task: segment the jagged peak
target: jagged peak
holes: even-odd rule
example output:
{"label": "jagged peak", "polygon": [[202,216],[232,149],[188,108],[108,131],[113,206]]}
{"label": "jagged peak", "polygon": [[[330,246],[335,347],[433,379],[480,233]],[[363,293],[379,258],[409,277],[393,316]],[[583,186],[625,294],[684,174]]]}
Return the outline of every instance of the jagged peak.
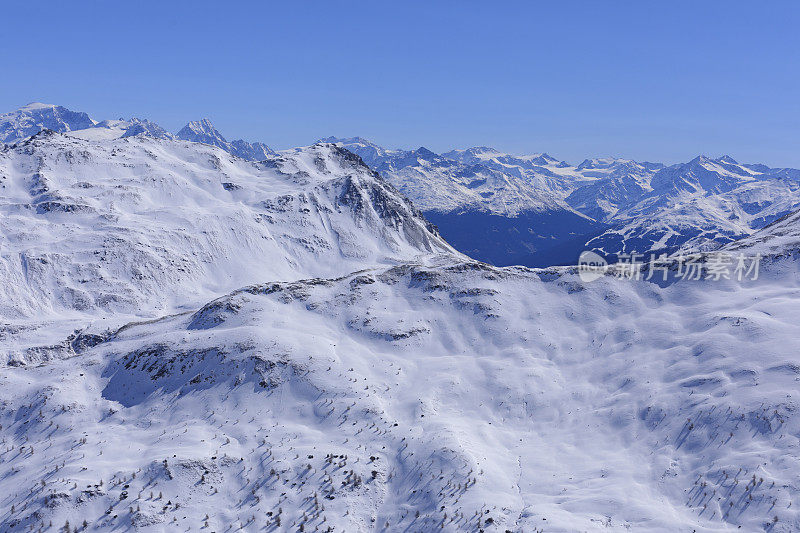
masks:
{"label": "jagged peak", "polygon": [[417,156],[422,157],[428,159],[432,158],[437,157],[437,154],[423,146],[421,146],[412,152]]}
{"label": "jagged peak", "polygon": [[203,118],[197,121],[189,121],[178,133],[178,135],[189,133],[209,135],[225,140],[220,132],[216,129],[210,119],[206,118]]}
{"label": "jagged peak", "polygon": [[713,159],[706,155],[702,154],[700,154],[688,162],[688,164],[698,164],[703,165],[715,162]]}

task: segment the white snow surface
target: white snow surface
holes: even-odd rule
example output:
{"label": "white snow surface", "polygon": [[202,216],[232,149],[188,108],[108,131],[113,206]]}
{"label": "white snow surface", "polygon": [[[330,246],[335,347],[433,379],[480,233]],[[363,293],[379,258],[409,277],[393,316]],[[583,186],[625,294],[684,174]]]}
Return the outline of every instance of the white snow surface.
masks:
{"label": "white snow surface", "polygon": [[216,295],[262,279],[284,280],[345,274],[366,266],[386,264],[436,252],[455,253],[406,199],[352,155],[332,145],[322,144],[287,152],[260,163],[241,160],[217,148],[201,144],[139,136],[108,141],[92,141],[43,132],[28,141],[0,151],[0,270],[5,281],[0,287],[0,317],[22,318],[67,312],[156,314],[185,305],[196,305]]}
{"label": "white snow surface", "polygon": [[756,283],[683,282],[665,286],[605,278],[584,286],[569,270],[500,269],[456,259],[436,265],[409,264],[367,270],[338,278],[252,285],[194,311],[108,330],[93,325],[69,339],[75,354],[43,364],[8,366],[0,375],[3,474],[0,478],[0,528],[15,531],[40,524],[86,523],[98,530],[279,530],[389,531],[737,531],[796,531],[799,525],[797,392],[800,344],[798,263],[767,269]]}

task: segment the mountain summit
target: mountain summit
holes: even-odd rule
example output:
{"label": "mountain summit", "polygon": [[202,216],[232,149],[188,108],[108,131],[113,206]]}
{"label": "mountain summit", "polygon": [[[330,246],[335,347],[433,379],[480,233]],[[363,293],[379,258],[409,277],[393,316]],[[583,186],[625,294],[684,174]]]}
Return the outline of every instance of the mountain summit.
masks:
{"label": "mountain summit", "polygon": [[45,128],[58,132],[65,132],[79,130],[94,127],[96,123],[86,113],[72,111],[61,106],[40,103],[36,102],[26,105],[13,112],[0,115],[0,142],[10,144],[31,136]]}
{"label": "mountain summit", "polygon": [[177,138],[194,142],[198,142],[218,147],[238,157],[249,160],[263,160],[276,153],[263,143],[252,143],[242,140],[236,140],[229,143],[218,130],[213,125],[209,119],[205,118],[198,121],[194,121],[190,122],[177,133]]}
{"label": "mountain summit", "polygon": [[199,121],[193,121],[188,123],[176,134],[177,138],[194,142],[199,142],[224,149],[228,148],[229,143],[213,125],[209,119],[204,118]]}
{"label": "mountain summit", "polygon": [[[332,144],[319,144],[272,155],[262,162],[248,162],[207,144],[140,136],[101,142],[51,132],[0,151],[0,233],[3,245],[0,269],[8,283],[0,284],[0,318],[31,316],[50,308],[64,312],[157,312],[267,278],[277,280],[338,276],[369,265],[383,265],[439,254],[459,255],[403,195],[372,171],[357,156]],[[170,297],[165,299],[159,287],[170,286]]]}

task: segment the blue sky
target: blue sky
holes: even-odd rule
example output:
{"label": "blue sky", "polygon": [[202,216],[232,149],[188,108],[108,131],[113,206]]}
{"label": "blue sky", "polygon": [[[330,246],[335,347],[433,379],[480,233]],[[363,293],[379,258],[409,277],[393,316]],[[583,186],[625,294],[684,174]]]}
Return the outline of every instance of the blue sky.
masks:
{"label": "blue sky", "polygon": [[436,151],[484,144],[514,153],[546,152],[575,163],[587,156],[618,156],[669,162],[685,161],[698,154],[729,155],[741,160],[800,167],[800,7],[797,2],[353,2],[220,3],[160,2],[6,2],[0,24],[0,110],[10,110],[35,100],[87,111],[95,118],[146,117],[174,131],[190,120],[208,116],[227,137],[259,140],[277,148],[308,144],[321,137],[360,135],[392,148],[425,146]]}

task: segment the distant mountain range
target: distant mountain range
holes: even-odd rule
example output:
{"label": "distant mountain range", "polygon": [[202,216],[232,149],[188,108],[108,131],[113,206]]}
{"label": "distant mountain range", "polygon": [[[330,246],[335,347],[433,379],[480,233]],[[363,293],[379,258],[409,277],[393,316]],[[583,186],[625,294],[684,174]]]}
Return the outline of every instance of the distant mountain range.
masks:
{"label": "distant mountain range", "polygon": [[238,157],[249,160],[261,160],[276,153],[263,143],[250,143],[241,139],[228,142],[208,119],[190,122],[174,135],[153,122],[139,118],[97,121],[89,117],[86,113],[71,111],[61,106],[38,103],[32,103],[13,112],[0,115],[0,142],[10,144],[28,137],[44,129],[48,129],[60,133],[72,132],[89,139],[111,139],[141,135],[162,139],[177,139],[203,143],[218,147]]}
{"label": "distant mountain range", "polygon": [[574,264],[580,251],[591,248],[613,258],[623,253],[673,253],[678,250],[711,249],[750,234],[800,207],[800,170],[739,163],[729,156],[713,159],[702,155],[685,164],[669,165],[612,158],[587,159],[575,166],[545,154],[514,156],[484,146],[436,154],[424,148],[409,151],[387,150],[358,137],[346,139],[326,138],[359,155],[413,200],[458,249],[476,258],[500,265],[517,264],[542,267],[552,264]]}
{"label": "distant mountain range", "polygon": [[[672,165],[615,158],[586,159],[576,166],[544,153],[516,156],[483,146],[437,154],[423,147],[413,150],[389,150],[360,137],[346,138],[328,137],[320,140],[340,146],[354,153],[407,196],[458,250],[480,260],[501,266],[515,264],[538,267],[574,263],[582,249],[592,249],[614,258],[620,254],[712,249],[748,235],[800,207],[800,170],[741,163],[728,156],[717,158],[699,156],[687,163]],[[111,139],[141,135],[162,139],[181,139],[215,146],[245,160],[260,161],[276,153],[265,144],[240,140],[229,141],[206,119],[189,123],[174,135],[152,122],[140,119],[95,121],[86,114],[61,107],[36,103],[0,117],[0,141],[11,144],[46,129],[94,140]]]}

